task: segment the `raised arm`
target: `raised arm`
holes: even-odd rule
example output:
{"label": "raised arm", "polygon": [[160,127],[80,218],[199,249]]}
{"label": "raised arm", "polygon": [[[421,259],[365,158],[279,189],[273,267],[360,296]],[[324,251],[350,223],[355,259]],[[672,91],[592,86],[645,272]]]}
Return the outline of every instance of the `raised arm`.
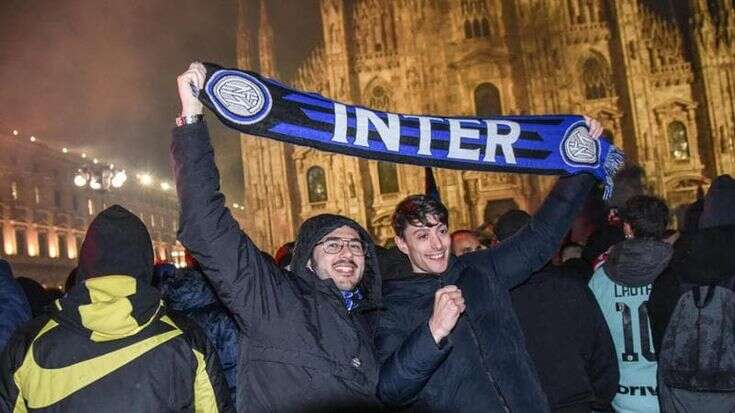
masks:
{"label": "raised arm", "polygon": [[194,62],[189,70],[177,78],[182,107],[182,118],[192,123],[177,127],[173,131],[173,140],[171,148],[173,168],[180,205],[180,226],[177,237],[197,260],[222,301],[234,315],[241,328],[245,326],[253,308],[266,310],[268,298],[275,293],[281,271],[266,258],[242,230],[225,205],[225,198],[219,187],[220,178],[214,159],[214,154],[205,121],[195,118],[202,114],[202,105],[193,94],[191,84],[200,89],[203,84],[205,73],[203,65]]}
{"label": "raised arm", "polygon": [[[510,289],[521,283],[550,260],[582,207],[595,181],[594,176],[587,174],[579,174],[560,178],[529,223],[517,233],[493,248],[467,255],[466,262],[480,269],[493,268],[505,288]],[[586,116],[590,139],[599,139],[602,129],[600,123]]]}

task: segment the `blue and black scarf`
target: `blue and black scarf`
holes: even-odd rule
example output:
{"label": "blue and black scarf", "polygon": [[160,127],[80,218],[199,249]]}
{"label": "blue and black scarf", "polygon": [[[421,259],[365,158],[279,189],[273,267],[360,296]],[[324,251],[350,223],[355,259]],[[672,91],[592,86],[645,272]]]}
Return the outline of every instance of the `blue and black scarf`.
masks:
{"label": "blue and black scarf", "polygon": [[203,93],[199,93],[199,99],[227,125],[242,132],[327,151],[371,159],[427,166],[469,170],[560,175],[590,173],[605,184],[605,197],[612,195],[613,177],[624,161],[622,152],[604,139],[596,140],[588,138],[588,130],[582,117],[577,115],[499,116],[484,118],[396,114],[337,102],[317,94],[299,91],[255,73],[207,64],[207,77]]}

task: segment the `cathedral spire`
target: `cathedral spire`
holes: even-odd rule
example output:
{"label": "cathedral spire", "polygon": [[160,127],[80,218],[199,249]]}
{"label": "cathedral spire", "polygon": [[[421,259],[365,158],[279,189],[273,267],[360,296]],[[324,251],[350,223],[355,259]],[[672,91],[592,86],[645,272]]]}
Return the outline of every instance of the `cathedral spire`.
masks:
{"label": "cathedral spire", "polygon": [[278,77],[276,71],[275,52],[274,48],[273,29],[269,19],[266,4],[266,0],[260,0],[259,26],[258,37],[258,43],[260,66],[260,72],[264,75],[270,77]]}

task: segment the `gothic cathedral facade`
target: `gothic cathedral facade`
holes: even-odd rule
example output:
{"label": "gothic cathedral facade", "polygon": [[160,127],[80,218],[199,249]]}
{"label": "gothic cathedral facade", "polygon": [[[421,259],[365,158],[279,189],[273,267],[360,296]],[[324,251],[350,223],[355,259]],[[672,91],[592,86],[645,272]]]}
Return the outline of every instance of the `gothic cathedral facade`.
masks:
{"label": "gothic cathedral facade", "polygon": [[[282,79],[300,89],[314,91],[340,101],[401,113],[458,115],[573,113],[588,114],[602,121],[607,134],[636,163],[645,168],[649,189],[668,200],[672,208],[694,200],[698,189],[720,174],[735,172],[735,14],[733,0],[319,0],[323,37],[292,79]],[[389,219],[395,206],[405,195],[425,192],[424,168],[364,160],[242,135],[242,145],[247,209],[245,229],[261,249],[271,252],[294,237],[301,222],[313,215],[330,212],[350,216],[368,229],[380,244],[393,237]],[[433,169],[442,199],[450,211],[450,229],[477,227],[510,208],[535,209],[554,179],[534,176]],[[274,36],[264,1],[240,0],[237,41],[239,65],[279,79],[274,54]]]}

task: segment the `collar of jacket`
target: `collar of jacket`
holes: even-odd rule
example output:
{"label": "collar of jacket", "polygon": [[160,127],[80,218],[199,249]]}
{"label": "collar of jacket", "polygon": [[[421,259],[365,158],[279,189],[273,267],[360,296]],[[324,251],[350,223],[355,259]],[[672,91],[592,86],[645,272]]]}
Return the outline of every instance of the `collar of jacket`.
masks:
{"label": "collar of jacket", "polygon": [[648,238],[634,238],[618,243],[611,248],[607,260],[603,265],[606,274],[613,280],[624,285],[632,287],[640,287],[652,283],[664,270],[670,262],[673,252],[671,245],[659,240]]}
{"label": "collar of jacket", "polygon": [[457,284],[461,272],[462,266],[461,260],[450,254],[449,262],[446,270],[440,274],[433,274],[412,272],[399,277],[393,278],[383,282],[392,290],[400,290],[400,296],[409,297],[422,296],[428,294],[433,294],[437,289],[447,285]]}

